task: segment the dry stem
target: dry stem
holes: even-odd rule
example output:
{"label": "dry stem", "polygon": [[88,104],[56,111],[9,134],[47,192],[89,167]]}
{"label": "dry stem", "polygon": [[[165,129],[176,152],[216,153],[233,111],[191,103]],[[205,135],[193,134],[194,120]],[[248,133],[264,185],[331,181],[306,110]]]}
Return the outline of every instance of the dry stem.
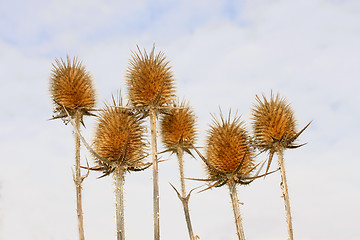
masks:
{"label": "dry stem", "polygon": [[290,204],[288,190],[287,182],[286,178],[284,162],[283,155],[283,149],[282,151],[281,149],[277,151],[279,165],[280,167],[282,181],[281,183],[281,187],[283,195],[285,206],[286,213],[286,217],[288,229],[288,234],[289,240],[293,240],[293,234],[292,221],[290,208]]}
{"label": "dry stem", "polygon": [[178,147],[177,150],[177,154],[179,166],[180,175],[181,187],[181,196],[179,197],[183,205],[184,213],[187,225],[189,236],[191,240],[195,240],[194,236],[191,221],[190,217],[189,208],[188,204],[190,195],[187,197],[185,185],[184,173],[183,154],[183,149],[180,147]]}
{"label": "dry stem", "polygon": [[124,191],[124,171],[120,168],[118,166],[114,172],[115,186],[116,204],[115,202],[116,208],[116,215],[117,235],[117,240],[123,240],[125,239],[125,235],[124,214],[124,199],[123,195]]}
{"label": "dry stem", "polygon": [[230,180],[228,183],[228,185],[230,192],[230,196],[232,201],[232,205],[234,213],[236,227],[239,240],[245,240],[245,237],[243,228],[242,224],[242,220],[239,207],[239,202],[236,189],[236,185],[234,181]]}
{"label": "dry stem", "polygon": [[156,112],[154,109],[150,109],[149,113],[150,117],[151,139],[152,156],[153,168],[153,206],[154,228],[154,240],[160,240],[160,223],[159,219],[160,215],[159,210],[159,197],[159,191],[158,170],[157,148],[157,144],[156,119]]}
{"label": "dry stem", "polygon": [[74,180],[76,188],[77,211],[78,222],[79,240],[84,240],[84,230],[83,221],[82,202],[82,196],[81,194],[82,188],[81,184],[83,179],[81,178],[80,165],[80,137],[78,133],[80,130],[81,117],[81,113],[78,109],[75,114],[75,126],[78,131],[75,131],[75,173]]}

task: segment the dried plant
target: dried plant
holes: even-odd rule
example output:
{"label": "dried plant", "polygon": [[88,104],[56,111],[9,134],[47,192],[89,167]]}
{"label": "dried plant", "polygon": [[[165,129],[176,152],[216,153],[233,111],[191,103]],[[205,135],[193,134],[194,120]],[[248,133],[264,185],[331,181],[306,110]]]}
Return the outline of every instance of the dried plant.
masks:
{"label": "dried plant", "polygon": [[80,132],[80,124],[83,123],[83,115],[92,115],[90,112],[95,105],[96,100],[94,87],[92,81],[91,75],[87,72],[85,68],[78,59],[74,57],[72,62],[68,56],[66,62],[62,59],[55,59],[55,63],[53,63],[52,73],[50,79],[50,91],[54,106],[55,115],[52,119],[60,118],[65,119],[70,116],[68,120],[75,119],[75,123],[77,131],[75,131],[75,173],[73,177],[76,187],[78,224],[79,236],[80,240],[84,240],[84,232],[82,206],[81,184],[86,176],[81,176],[80,167],[80,138],[78,132]]}
{"label": "dried plant", "polygon": [[209,175],[209,179],[205,179],[205,181],[211,181],[210,186],[206,190],[213,187],[220,187],[226,184],[228,185],[232,202],[238,238],[242,240],[245,239],[239,207],[239,202],[236,189],[237,184],[244,185],[249,183],[259,176],[249,176],[257,166],[254,164],[253,155],[253,149],[250,143],[250,138],[244,127],[244,125],[236,115],[231,120],[231,110],[227,119],[226,120],[220,112],[220,120],[215,116],[213,114],[213,122],[208,133],[206,148],[206,158],[195,148],[196,151],[205,163],[207,167],[207,171]]}
{"label": "dried plant", "polygon": [[126,76],[127,80],[128,92],[129,98],[133,106],[146,109],[157,108],[169,105],[175,96],[174,79],[171,68],[162,51],[155,55],[155,45],[149,55],[145,50],[143,54],[138,47],[138,52],[132,52],[132,57]]}
{"label": "dried plant", "polygon": [[124,188],[124,174],[128,171],[140,171],[150,165],[143,162],[143,161],[146,156],[146,147],[144,127],[142,126],[143,121],[138,113],[122,107],[120,97],[117,102],[113,99],[113,107],[107,104],[103,110],[99,115],[97,122],[96,133],[93,143],[93,148],[97,155],[94,160],[98,163],[96,167],[90,168],[93,170],[103,171],[104,175],[102,177],[113,173],[115,181],[116,207],[117,239],[121,240],[125,239],[123,188]]}
{"label": "dried plant", "polygon": [[153,190],[154,240],[160,240],[159,203],[160,198],[159,195],[158,168],[157,149],[157,143],[156,120],[157,116],[162,110],[170,105],[175,95],[174,78],[169,63],[162,52],[155,54],[155,45],[149,55],[145,50],[143,54],[138,47],[138,52],[132,52],[132,57],[126,74],[129,99],[134,108],[141,110],[144,117],[150,115],[151,140],[153,171]]}
{"label": "dried plant", "polygon": [[261,151],[269,151],[269,157],[266,172],[267,172],[270,166],[274,153],[277,153],[282,180],[281,186],[285,203],[285,207],[287,219],[289,239],[293,240],[293,231],[288,190],[283,156],[283,151],[288,148],[296,148],[303,145],[295,145],[294,142],[303,131],[308,127],[310,123],[297,133],[296,128],[296,122],[293,111],[284,98],[281,98],[278,93],[275,98],[271,92],[270,100],[266,99],[265,94],[262,101],[257,95],[256,98],[257,103],[252,110],[252,122],[254,133],[254,139],[256,147]]}
{"label": "dried plant", "polygon": [[190,151],[197,138],[196,116],[191,108],[183,101],[181,104],[177,103],[173,103],[173,108],[169,110],[166,114],[164,114],[161,120],[161,130],[162,140],[166,151],[176,154],[178,159],[180,175],[181,189],[181,193],[179,193],[175,187],[173,187],[177,193],[179,198],[183,205],[184,213],[186,221],[190,239],[193,240],[195,239],[191,222],[190,217],[189,208],[188,204],[191,192],[187,194],[185,185],[184,172],[184,166],[183,155],[184,151],[192,155]]}
{"label": "dried plant", "polygon": [[75,118],[76,111],[80,115],[82,123],[82,117],[85,115],[93,115],[89,112],[94,108],[96,102],[95,91],[90,73],[86,70],[84,65],[75,57],[71,60],[68,55],[66,61],[62,59],[55,59],[55,63],[52,64],[53,67],[50,79],[50,91],[54,106],[54,111],[57,115],[53,117],[53,119],[60,118],[67,118],[67,115],[64,111],[64,107],[68,111],[71,117]]}

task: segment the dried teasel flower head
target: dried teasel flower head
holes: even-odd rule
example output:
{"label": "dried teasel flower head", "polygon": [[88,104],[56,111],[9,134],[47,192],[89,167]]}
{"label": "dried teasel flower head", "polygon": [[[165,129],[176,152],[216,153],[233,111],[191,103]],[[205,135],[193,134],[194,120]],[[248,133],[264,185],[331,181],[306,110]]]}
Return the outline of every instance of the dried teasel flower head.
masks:
{"label": "dried teasel flower head", "polygon": [[258,148],[262,150],[271,150],[273,151],[277,148],[286,148],[291,147],[293,143],[296,139],[298,135],[296,128],[296,122],[293,111],[290,106],[286,101],[285,98],[281,98],[278,93],[275,98],[272,93],[269,101],[263,94],[263,100],[261,100],[259,96],[256,95],[256,99],[257,103],[252,110],[252,124],[254,132],[255,143]]}
{"label": "dried teasel flower head", "polygon": [[86,70],[84,65],[75,57],[71,60],[68,55],[66,61],[61,58],[60,59],[55,59],[55,63],[52,64],[52,72],[50,78],[50,91],[51,97],[54,103],[54,112],[58,115],[53,118],[66,118],[67,114],[64,110],[64,106],[71,116],[74,115],[76,110],[80,110],[82,115],[92,115],[88,112],[94,107],[96,102],[95,91],[90,73]]}
{"label": "dried teasel flower head", "polygon": [[190,150],[193,146],[197,138],[197,134],[196,117],[192,109],[184,101],[179,104],[178,102],[174,102],[171,108],[162,116],[161,123],[161,132],[162,140],[166,150],[175,153],[177,152],[178,148],[180,148],[190,154]]}
{"label": "dried teasel flower head", "polygon": [[244,127],[244,123],[240,121],[240,117],[235,115],[231,120],[231,110],[227,119],[220,113],[220,121],[213,114],[213,122],[210,127],[208,134],[206,146],[206,156],[208,163],[208,172],[211,178],[215,180],[222,177],[229,175],[240,181],[248,176],[254,168],[253,154],[253,150],[250,144],[250,139],[247,132]]}
{"label": "dried teasel flower head", "polygon": [[162,107],[171,104],[175,95],[174,78],[171,68],[162,51],[155,55],[155,45],[152,50],[149,55],[145,50],[142,54],[138,46],[138,52],[132,52],[132,58],[130,61],[126,76],[129,99],[133,106],[141,108],[153,108]]}
{"label": "dried teasel flower head", "polygon": [[99,115],[97,123],[95,138],[93,144],[94,149],[101,158],[106,160],[106,163],[98,159],[95,159],[102,168],[106,174],[107,175],[116,168],[122,168],[125,170],[135,170],[143,166],[143,161],[146,156],[146,151],[145,130],[142,124],[143,122],[139,114],[133,111],[128,108],[122,107],[120,96],[117,101],[113,97],[113,107],[106,103],[105,107]]}
{"label": "dried teasel flower head", "polygon": [[311,122],[306,125],[303,129],[297,132],[296,129],[296,122],[293,111],[290,106],[286,101],[285,98],[281,98],[278,93],[275,98],[272,93],[269,101],[263,93],[263,101],[256,94],[256,99],[257,103],[252,110],[252,123],[254,134],[254,143],[257,148],[262,151],[269,151],[269,157],[266,172],[268,172],[274,153],[277,152],[282,151],[287,148],[296,148],[304,145],[305,144],[294,145],[294,142],[303,131],[309,126]]}

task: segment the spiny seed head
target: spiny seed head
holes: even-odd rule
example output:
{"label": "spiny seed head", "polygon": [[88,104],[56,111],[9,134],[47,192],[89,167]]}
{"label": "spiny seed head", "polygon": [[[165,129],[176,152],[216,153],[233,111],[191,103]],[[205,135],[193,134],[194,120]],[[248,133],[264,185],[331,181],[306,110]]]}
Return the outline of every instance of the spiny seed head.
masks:
{"label": "spiny seed head", "polygon": [[[240,117],[235,116],[231,121],[230,112],[227,120],[220,113],[220,121],[213,115],[214,119],[208,134],[206,148],[206,158],[209,163],[216,171],[209,168],[208,169],[209,176],[215,179],[219,172],[223,174],[231,174],[238,170],[236,174],[238,177],[247,176],[252,170],[254,165],[253,160],[253,151],[251,147],[248,134],[243,125],[245,125],[240,121]],[[242,164],[240,170],[239,168],[240,164]]]}
{"label": "spiny seed head", "polygon": [[172,152],[176,152],[178,148],[181,148],[188,153],[190,148],[191,149],[197,138],[196,117],[192,109],[184,102],[180,103],[174,103],[172,108],[163,115],[161,121],[161,132],[162,140],[164,145],[167,150]]}
{"label": "spiny seed head", "polygon": [[261,100],[259,96],[256,95],[256,99],[257,103],[252,110],[252,123],[254,134],[255,141],[256,145],[259,149],[275,151],[277,147],[285,148],[289,147],[297,137],[296,126],[296,122],[293,111],[290,106],[286,101],[285,98],[281,98],[278,93],[275,98],[272,93],[269,101],[263,94],[263,100]]}
{"label": "spiny seed head", "polygon": [[55,59],[55,63],[52,64],[52,72],[50,78],[50,89],[51,97],[54,103],[54,112],[59,114],[60,117],[66,116],[63,107],[63,105],[72,116],[75,112],[75,110],[81,110],[85,114],[95,106],[96,99],[95,98],[95,90],[93,84],[92,78],[90,74],[76,57],[71,61],[68,55],[65,62],[62,58],[58,59]]}
{"label": "spiny seed head", "polygon": [[138,53],[132,51],[132,57],[126,75],[129,99],[133,106],[138,107],[161,107],[170,104],[175,95],[174,80],[173,74],[170,66],[163,53],[159,52],[156,56],[155,51],[155,47],[154,47],[149,55],[145,50],[143,54],[138,47]]}
{"label": "spiny seed head", "polygon": [[[145,156],[145,152],[146,144],[144,134],[144,128],[142,125],[142,121],[138,114],[124,108],[120,108],[121,104],[118,103],[113,106],[106,105],[102,112],[98,116],[95,139],[93,143],[94,149],[98,154],[101,157],[109,161],[112,165],[112,167],[121,167],[125,168],[130,167],[136,167],[136,165],[141,163]],[[99,162],[100,165],[104,163]]]}

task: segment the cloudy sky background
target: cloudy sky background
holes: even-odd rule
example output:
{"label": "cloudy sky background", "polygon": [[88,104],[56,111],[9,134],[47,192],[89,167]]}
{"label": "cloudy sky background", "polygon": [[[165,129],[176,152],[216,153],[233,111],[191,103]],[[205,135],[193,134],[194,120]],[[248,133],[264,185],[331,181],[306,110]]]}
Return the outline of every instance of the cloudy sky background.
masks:
{"label": "cloudy sky background", "polygon": [[[155,42],[156,49],[163,51],[171,62],[176,78],[178,96],[189,100],[198,117],[202,145],[208,125],[211,121],[210,113],[218,114],[220,106],[225,113],[230,109],[239,111],[249,130],[250,109],[256,94],[264,93],[269,96],[271,89],[286,97],[294,109],[300,128],[313,121],[309,128],[301,136],[298,142],[308,142],[306,146],[285,153],[295,238],[301,240],[336,240],[340,239],[359,240],[360,161],[359,157],[360,81],[360,2],[356,0],[283,1],[279,0],[233,1],[140,1],[90,1],[0,0],[0,147],[1,151],[0,170],[0,239],[77,240],[75,192],[72,176],[74,150],[72,129],[58,121],[46,121],[53,115],[48,89],[48,81],[52,62],[57,57],[78,56],[92,74],[98,91],[98,108],[119,89],[125,94],[124,77],[131,51],[138,47],[149,50]],[[280,187],[280,174],[277,173],[238,189],[245,233],[248,239],[267,240],[286,239],[287,235],[284,210]],[[204,240],[236,239],[233,216],[227,187],[192,195],[190,205],[194,231]],[[84,183],[84,219],[86,240],[115,239],[114,197],[112,178],[96,179],[99,174],[91,173]],[[126,234],[128,239],[153,239],[151,169],[143,172],[129,174],[126,178]],[[177,163],[174,158],[160,165],[161,225],[161,239],[187,240],[187,232],[181,204],[168,182],[179,186]],[[186,157],[186,175],[190,177],[205,177],[202,162]],[[94,119],[87,119],[84,136],[91,141],[94,125]],[[188,188],[199,186],[199,182],[188,182]],[[83,150],[83,162],[87,156],[91,164],[91,156]],[[256,161],[264,159],[267,155],[260,155]],[[162,155],[162,159],[168,159],[169,155]]]}

